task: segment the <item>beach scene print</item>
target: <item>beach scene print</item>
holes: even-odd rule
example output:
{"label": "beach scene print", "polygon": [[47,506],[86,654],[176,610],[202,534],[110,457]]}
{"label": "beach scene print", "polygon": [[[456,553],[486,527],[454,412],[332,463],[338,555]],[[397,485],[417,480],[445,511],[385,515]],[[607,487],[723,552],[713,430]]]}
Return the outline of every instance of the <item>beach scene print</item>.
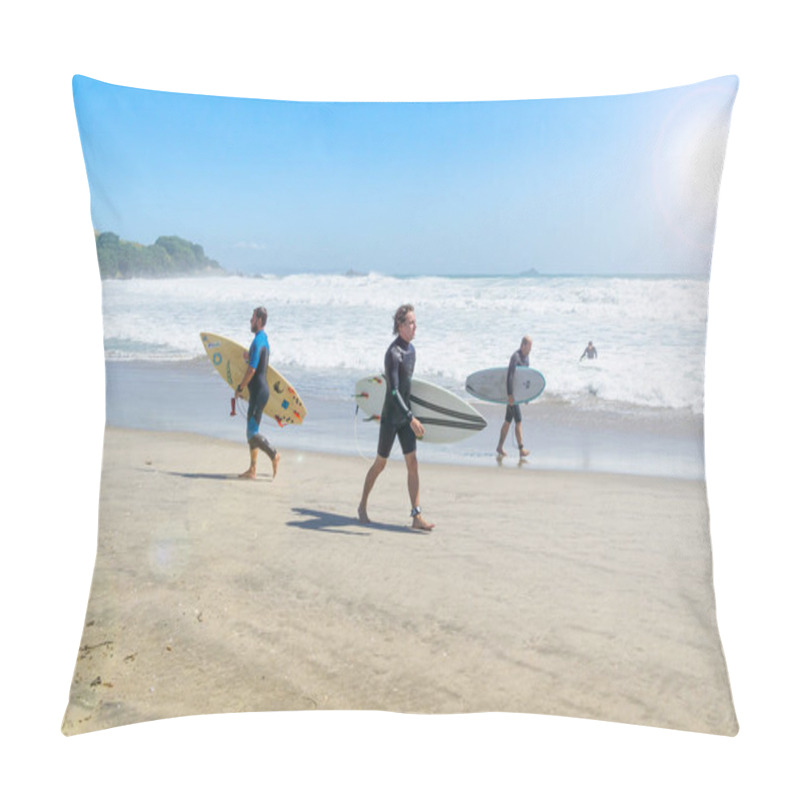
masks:
{"label": "beach scene print", "polygon": [[[639,95],[540,101],[429,103],[308,103],[184,95],[114,86],[76,75],[75,102],[89,185],[102,291],[106,380],[106,418],[97,561],[63,728],[66,735],[174,716],[241,711],[340,709],[436,713],[503,711],[563,715],[730,735],[738,730],[715,613],[703,450],[703,384],[709,284],[716,212],[735,77]],[[228,345],[237,350],[236,379],[219,364]],[[370,383],[384,379],[377,407],[367,403]],[[468,377],[489,370],[488,384],[467,386]],[[526,399],[521,376],[539,375]]]}

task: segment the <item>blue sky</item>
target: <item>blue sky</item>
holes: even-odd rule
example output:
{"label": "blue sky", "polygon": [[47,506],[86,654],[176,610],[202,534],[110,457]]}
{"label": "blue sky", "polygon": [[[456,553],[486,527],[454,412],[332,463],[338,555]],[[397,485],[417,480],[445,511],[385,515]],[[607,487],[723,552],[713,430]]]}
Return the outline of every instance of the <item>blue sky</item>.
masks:
{"label": "blue sky", "polygon": [[233,272],[310,272],[377,271],[389,274],[513,274],[533,269],[545,274],[708,274],[718,191],[730,111],[738,83],[734,76],[646,94],[581,99],[450,103],[302,103],[186,95],[120,87],[76,76],[72,85],[90,187],[92,226],[147,245],[161,235],[177,235],[202,245],[208,255]]}

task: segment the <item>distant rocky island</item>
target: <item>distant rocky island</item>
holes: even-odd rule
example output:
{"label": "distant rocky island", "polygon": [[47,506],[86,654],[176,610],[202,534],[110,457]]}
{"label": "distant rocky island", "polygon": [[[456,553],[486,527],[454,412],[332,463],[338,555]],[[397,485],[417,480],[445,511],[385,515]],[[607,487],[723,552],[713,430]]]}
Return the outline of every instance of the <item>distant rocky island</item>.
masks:
{"label": "distant rocky island", "polygon": [[207,257],[201,245],[190,242],[177,236],[161,236],[151,246],[123,240],[116,234],[111,232],[95,232],[97,252],[101,279],[122,279],[138,277],[158,278],[205,275],[224,275],[228,273],[217,262]]}

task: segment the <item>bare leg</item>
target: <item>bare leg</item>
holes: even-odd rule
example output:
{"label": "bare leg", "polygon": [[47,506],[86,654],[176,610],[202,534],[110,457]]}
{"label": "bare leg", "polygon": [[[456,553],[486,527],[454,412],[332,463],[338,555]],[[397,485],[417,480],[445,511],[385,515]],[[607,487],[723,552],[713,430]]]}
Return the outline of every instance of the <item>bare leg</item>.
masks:
{"label": "bare leg", "polygon": [[256,469],[258,453],[258,448],[251,448],[250,453],[250,466],[248,470],[239,475],[239,478],[244,479],[256,479]]}
{"label": "bare leg", "polygon": [[[410,500],[413,508],[417,508],[420,504],[420,487],[418,465],[416,452],[405,454],[405,458],[408,472],[408,491]],[[425,521],[421,514],[417,514],[413,517],[412,528],[428,531],[432,530],[436,526]]]}
{"label": "bare leg", "polygon": [[386,466],[387,459],[378,455],[367,473],[364,483],[361,500],[358,509],[358,517],[360,522],[365,523],[370,523],[371,521],[368,516],[367,511],[367,502],[370,494],[378,477]]}
{"label": "bare leg", "polygon": [[281,455],[271,446],[266,438],[259,434],[255,434],[248,439],[251,449],[251,465],[250,469],[247,473],[243,473],[240,477],[247,477],[256,478],[255,466],[258,449],[263,450],[271,460],[273,472],[273,480],[276,476]]}
{"label": "bare leg", "polygon": [[507,454],[504,448],[504,443],[510,427],[510,423],[506,421],[502,425],[498,444],[496,452],[501,457],[505,457]]}
{"label": "bare leg", "polygon": [[418,463],[416,453],[413,452],[405,455],[405,459],[407,468],[407,481],[409,497],[411,502],[412,508],[419,506],[419,478]]}
{"label": "bare leg", "polygon": [[522,440],[522,427],[520,422],[515,423],[515,434],[521,458],[530,455],[529,451],[525,449]]}

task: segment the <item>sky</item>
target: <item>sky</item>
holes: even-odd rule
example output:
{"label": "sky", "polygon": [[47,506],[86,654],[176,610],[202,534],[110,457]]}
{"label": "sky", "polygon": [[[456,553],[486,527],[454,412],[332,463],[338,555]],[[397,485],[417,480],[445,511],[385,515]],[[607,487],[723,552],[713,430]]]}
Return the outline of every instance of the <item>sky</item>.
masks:
{"label": "sky", "polygon": [[639,94],[577,99],[434,103],[325,103],[254,100],[171,93],[122,87],[75,75],[72,87],[90,189],[92,227],[147,245],[162,235],[176,235],[197,243],[227,270],[260,273],[373,271],[394,275],[509,275],[534,270],[543,274],[665,274],[708,275],[728,123],[739,80],[729,76],[689,86]]}

